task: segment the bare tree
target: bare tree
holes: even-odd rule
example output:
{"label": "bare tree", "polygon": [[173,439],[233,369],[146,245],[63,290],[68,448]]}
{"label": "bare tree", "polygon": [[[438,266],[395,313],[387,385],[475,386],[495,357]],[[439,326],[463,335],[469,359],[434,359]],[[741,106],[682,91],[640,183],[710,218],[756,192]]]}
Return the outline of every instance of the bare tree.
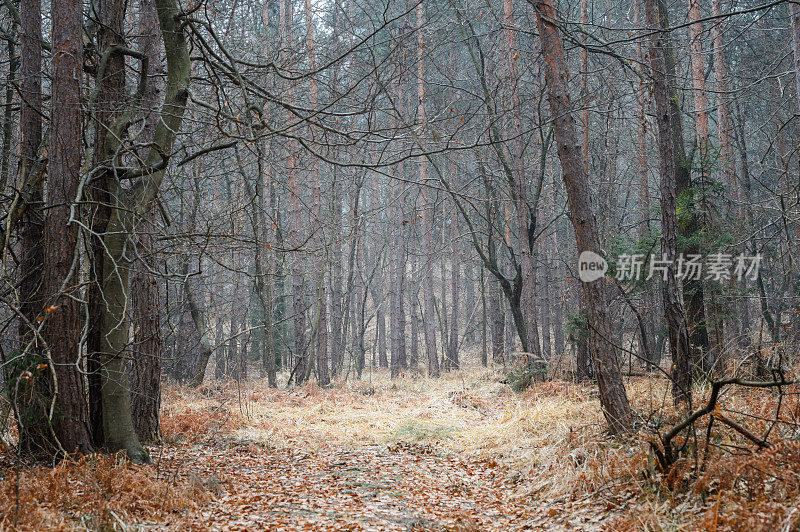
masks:
{"label": "bare tree", "polygon": [[[558,29],[558,15],[550,0],[531,2],[535,10],[545,65],[548,99],[553,117],[553,128],[577,242],[578,252],[591,251],[596,252],[600,250],[596,221],[589,205],[588,177],[581,160],[581,144],[578,138],[571,100],[568,89],[565,53]],[[584,282],[581,287],[586,306],[592,355],[604,413],[613,432],[625,432],[631,430],[633,420],[617,361],[613,359],[614,348],[609,340],[610,334],[607,312],[608,298],[606,280],[602,278],[592,282]]]}

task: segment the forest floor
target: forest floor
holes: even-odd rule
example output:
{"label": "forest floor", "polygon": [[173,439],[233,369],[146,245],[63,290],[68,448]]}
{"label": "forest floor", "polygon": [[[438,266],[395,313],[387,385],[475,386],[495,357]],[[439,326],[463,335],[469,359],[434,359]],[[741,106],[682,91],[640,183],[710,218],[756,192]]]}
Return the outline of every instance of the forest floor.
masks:
{"label": "forest floor", "polygon": [[[512,393],[500,369],[473,368],[450,373],[437,380],[405,375],[392,382],[384,371],[367,371],[361,381],[348,380],[325,391],[313,385],[276,391],[260,381],[245,385],[209,383],[196,390],[168,385],[163,397],[163,445],[150,448],[154,465],[134,466],[119,456],[95,455],[49,468],[15,467],[7,456],[0,468],[0,528],[122,530],[168,529],[183,530],[470,530],[710,529],[794,530],[800,523],[800,445],[788,441],[748,458],[719,456],[710,472],[695,476],[690,462],[667,474],[648,475],[646,434],[622,441],[606,435],[595,388],[557,380],[534,385],[524,393]],[[667,420],[669,397],[664,380],[641,378],[627,384],[638,413],[659,411]],[[763,470],[766,477],[755,474],[746,463],[758,455],[755,471]]]}

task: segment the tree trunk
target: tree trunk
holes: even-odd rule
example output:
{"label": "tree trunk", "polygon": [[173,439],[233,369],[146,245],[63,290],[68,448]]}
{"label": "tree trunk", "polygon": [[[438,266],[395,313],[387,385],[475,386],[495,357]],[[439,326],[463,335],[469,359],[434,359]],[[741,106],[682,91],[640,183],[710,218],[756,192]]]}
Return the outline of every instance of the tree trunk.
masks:
{"label": "tree trunk", "polygon": [[486,286],[484,270],[482,267],[480,270],[480,288],[482,316],[481,323],[481,365],[485,368],[488,364],[488,356],[487,333],[488,319],[486,295]]}
{"label": "tree trunk", "polygon": [[459,290],[461,281],[460,274],[460,259],[459,248],[457,244],[457,213],[453,212],[450,231],[451,255],[451,312],[449,342],[447,353],[448,363],[449,368],[458,369],[460,365],[459,358],[459,336],[458,332],[459,310]]}
{"label": "tree trunk", "polygon": [[[540,297],[539,304],[541,316],[542,338],[542,354],[545,360],[551,360],[552,356],[551,321],[551,315],[552,311],[551,302],[549,276],[549,262],[546,251],[542,256],[541,266],[538,268],[539,272],[540,288],[538,291]],[[543,243],[539,249],[545,251],[545,246]]]}
{"label": "tree trunk", "polygon": [[489,281],[489,302],[488,307],[491,324],[492,350],[492,361],[495,363],[505,363],[505,350],[504,346],[505,334],[505,317],[502,308],[502,293],[498,283],[493,281]]}
{"label": "tree trunk", "polygon": [[[132,319],[134,353],[132,362],[131,397],[131,413],[135,429],[140,441],[156,442],[160,441],[160,418],[161,390],[160,386],[162,351],[161,326],[161,304],[159,290],[159,280],[152,274],[157,270],[154,245],[157,215],[157,210],[151,209],[145,216],[144,222],[138,229],[145,232],[138,237],[137,249],[140,260],[135,263],[131,284],[133,314]],[[158,117],[152,110],[158,108],[160,87],[157,77],[162,54],[159,44],[158,18],[154,0],[140,0],[139,29],[140,49],[148,58],[148,78],[143,97],[146,109],[145,124],[139,139],[143,143],[152,142]]]}
{"label": "tree trunk", "polygon": [[17,21],[14,19],[11,26],[11,38],[7,38],[7,50],[9,63],[6,84],[3,123],[2,158],[0,162],[0,190],[5,191],[9,179],[10,167],[11,148],[13,133],[13,115],[14,87],[16,83],[16,75],[19,64],[19,59],[16,54],[16,43],[14,39],[17,34]]}
{"label": "tree trunk", "polygon": [[414,276],[410,283],[410,287],[407,291],[410,313],[410,327],[411,343],[409,355],[409,366],[416,372],[419,361],[419,340],[421,327],[420,326],[419,303],[419,283],[417,279],[418,271],[416,262],[413,266]]}
{"label": "tree trunk", "polygon": [[389,183],[389,197],[392,207],[390,213],[390,231],[389,240],[392,244],[389,260],[390,264],[389,272],[390,316],[390,370],[392,379],[397,377],[403,368],[402,344],[405,332],[403,285],[404,276],[402,232],[401,232],[403,216],[401,209],[402,199],[393,175]]}
{"label": "tree trunk", "polygon": [[52,60],[52,108],[60,110],[51,117],[52,133],[49,152],[47,214],[43,239],[45,243],[43,289],[44,299],[50,311],[42,332],[51,356],[56,379],[55,413],[52,422],[54,433],[63,450],[69,453],[77,452],[88,453],[92,447],[88,428],[88,415],[83,378],[79,370],[81,314],[76,301],[70,297],[77,283],[78,265],[76,260],[78,231],[77,223],[71,221],[70,211],[80,179],[82,146],[82,129],[81,90],[83,50],[82,43],[82,4],[77,0],[64,0],[52,4],[52,43],[56,51]]}
{"label": "tree trunk", "polygon": [[[331,322],[331,373],[333,378],[342,371],[347,323],[346,315],[348,309],[344,309],[342,288],[343,282],[342,259],[343,254],[342,249],[342,188],[341,177],[338,169],[333,168],[331,222],[333,233],[331,241],[332,246],[331,253],[332,257],[330,310]],[[352,298],[352,278],[348,277],[346,288],[348,292],[347,298]],[[349,265],[348,275],[354,265],[352,260]]]}
{"label": "tree trunk", "polygon": [[576,378],[578,382],[584,382],[592,379],[594,373],[592,370],[592,358],[590,350],[589,331],[586,326],[588,319],[588,313],[582,292],[578,297],[578,315],[581,321],[573,325],[577,328],[572,333],[574,339],[573,343],[576,350]]}
{"label": "tree trunk", "polygon": [[224,323],[222,306],[218,304],[216,312],[217,315],[215,329],[215,344],[217,347],[214,355],[215,361],[214,379],[219,380],[224,379],[227,373],[226,363],[227,355],[227,349],[224,344],[225,338]]}
{"label": "tree trunk", "polygon": [[[318,381],[321,386],[327,386],[330,382],[328,359],[327,300],[324,280],[327,263],[327,256],[323,231],[319,163],[316,157],[312,157],[311,177],[313,201],[312,206],[312,224],[313,229],[312,242],[314,246],[317,258],[316,267],[320,275],[316,301],[318,317],[316,331],[316,343],[315,347]],[[313,72],[316,68],[316,57],[314,33],[314,25],[311,10],[311,0],[304,0],[306,28],[306,41],[309,67]],[[316,77],[312,75],[309,82],[310,95],[310,104],[312,111],[316,109],[318,101],[318,91]]]}
{"label": "tree trunk", "polygon": [[542,354],[540,343],[536,302],[536,264],[534,238],[536,205],[531,206],[528,202],[524,171],[525,165],[522,132],[522,110],[519,92],[520,75],[514,57],[519,57],[513,27],[515,26],[512,0],[503,0],[504,10],[506,51],[509,61],[511,124],[510,131],[511,143],[510,154],[512,183],[511,190],[516,212],[517,247],[521,269],[522,283],[520,298],[521,311],[524,318],[520,337],[521,347],[524,352],[532,354],[534,359],[541,359]]}
{"label": "tree trunk", "polygon": [[[423,261],[421,266],[423,298],[423,325],[428,374],[433,377],[438,377],[440,373],[436,340],[435,317],[435,300],[433,280],[433,219],[435,206],[428,189],[429,171],[427,161],[422,157],[418,162],[420,193],[420,200],[423,208],[422,217],[422,238],[423,242],[422,257]],[[422,29],[425,23],[423,2],[419,2],[416,7],[417,63],[417,86],[418,120],[421,124],[426,124],[425,91],[424,36]]]}
{"label": "tree trunk", "polygon": [[673,122],[679,119],[676,102],[671,102],[671,93],[668,81],[668,56],[671,48],[668,44],[669,34],[665,31],[657,0],[644,0],[646,18],[649,26],[660,29],[650,35],[650,53],[652,73],[661,170],[662,251],[669,261],[666,275],[662,282],[662,294],[673,367],[673,396],[676,403],[687,400],[691,405],[691,356],[687,324],[681,303],[673,260],[677,257],[677,237],[676,202],[680,169],[675,155],[676,143],[675,134],[677,126]]}
{"label": "tree trunk", "polygon": [[161,335],[159,281],[152,273],[155,269],[154,250],[153,246],[155,222],[155,211],[151,211],[143,229],[147,232],[139,236],[137,250],[141,260],[136,262],[131,283],[133,341],[131,390],[131,414],[136,432],[141,441],[157,442],[160,440],[159,415],[161,400],[161,391],[160,387],[162,348]]}
{"label": "tree trunk", "polygon": [[464,273],[463,277],[464,281],[465,303],[465,322],[464,341],[466,345],[472,345],[476,343],[476,334],[477,330],[476,321],[480,315],[476,301],[476,293],[474,271],[474,261],[468,258],[464,262]]}
{"label": "tree trunk", "polygon": [[[563,174],[571,216],[576,236],[578,252],[592,251],[596,253],[600,250],[596,221],[589,205],[588,177],[582,164],[581,145],[577,135],[575,119],[567,85],[568,76],[564,51],[557,24],[558,18],[551,0],[531,1],[536,9],[537,21],[545,65],[545,75],[548,99],[553,117],[553,130]],[[582,290],[587,307],[591,346],[603,410],[612,431],[616,433],[629,431],[632,427],[632,416],[617,361],[613,356],[614,350],[608,341],[610,332],[606,314],[608,302],[606,282],[602,277],[596,281],[582,283]]]}
{"label": "tree trunk", "polygon": [[[41,180],[35,187],[28,206],[20,221],[20,274],[19,289],[20,311],[25,320],[21,320],[19,326],[20,349],[24,350],[30,348],[30,354],[26,356],[19,371],[29,371],[37,378],[28,380],[28,387],[20,395],[17,390],[12,391],[19,434],[19,446],[22,453],[34,455],[44,450],[46,454],[52,454],[54,443],[48,422],[49,400],[52,396],[53,386],[50,373],[34,371],[42,361],[41,352],[44,347],[33,330],[43,309],[41,288],[44,257],[42,201],[43,197]],[[19,174],[23,182],[27,181],[40,156],[42,140],[42,93],[41,0],[21,0],[20,5],[21,78],[20,85],[20,106],[21,152]],[[7,383],[12,381],[11,376],[5,375]]]}
{"label": "tree trunk", "polygon": [[[121,142],[112,133],[117,127],[115,123],[126,107],[124,55],[113,52],[114,47],[123,46],[125,6],[121,0],[101,0],[92,5],[92,15],[96,20],[89,28],[88,33],[96,32],[97,49],[106,59],[104,70],[98,72],[96,82],[96,95],[90,103],[91,123],[94,129],[93,166],[111,168],[120,162],[116,152]],[[105,278],[112,273],[103,271],[106,251],[101,237],[92,236],[89,241],[90,253],[89,266],[93,282],[89,286],[87,292],[89,323],[87,342],[88,358],[89,408],[93,439],[96,446],[104,445],[102,401],[102,322],[106,304],[102,288]],[[111,214],[110,190],[116,177],[110,169],[98,172],[96,181],[87,184],[87,195],[90,200],[90,210],[91,230],[93,235],[105,235]]]}
{"label": "tree trunk", "polygon": [[[649,238],[651,230],[650,223],[649,168],[647,148],[648,112],[647,100],[649,96],[644,81],[640,79],[637,89],[637,162],[636,169],[638,181],[638,188],[639,240],[643,241]],[[660,364],[660,354],[655,347],[655,327],[656,303],[653,291],[648,288],[644,288],[642,294],[642,306],[646,309],[642,317],[643,327],[639,339],[641,347],[640,353],[648,353],[653,357],[645,361],[649,369]],[[646,23],[643,11],[643,0],[634,0],[634,17],[637,24],[642,26]],[[637,40],[636,49],[637,60],[643,65],[645,64],[644,46],[641,40]]]}
{"label": "tree trunk", "polygon": [[[562,283],[554,277],[554,272],[559,272],[558,263],[558,232],[557,228],[553,228],[551,236],[550,245],[546,245],[548,260],[544,268],[545,274],[544,282],[549,286],[551,291],[550,306],[552,318],[554,349],[554,355],[560,359],[564,352],[565,344],[563,325],[564,316],[563,311],[563,296],[561,288]],[[549,195],[550,199],[549,204],[549,211],[551,216],[555,215],[556,209],[556,194],[557,186],[554,175],[552,184],[553,190]]]}
{"label": "tree trunk", "polygon": [[[703,56],[703,31],[701,21],[702,16],[699,0],[688,0],[689,4],[688,12],[690,24],[688,29],[690,42],[689,48],[691,68],[692,91],[694,98],[694,111],[696,131],[696,144],[698,149],[700,180],[696,182],[700,196],[699,201],[702,214],[698,224],[700,231],[710,232],[712,224],[708,218],[712,210],[709,205],[709,160],[712,155],[710,149],[708,121],[708,104],[705,83],[705,68]],[[703,298],[693,304],[701,304],[706,299],[703,314],[704,321],[698,321],[698,327],[705,323],[705,340],[709,345],[700,344],[708,351],[699,353],[696,362],[700,368],[707,371],[707,365],[723,348],[724,338],[722,316],[724,312],[717,303],[712,288],[710,297],[704,297],[707,290],[703,289]]]}
{"label": "tree trunk", "polygon": [[358,229],[356,238],[354,243],[357,247],[356,254],[356,263],[359,271],[361,280],[358,284],[356,309],[357,315],[353,323],[355,327],[353,340],[355,344],[358,377],[361,378],[366,361],[365,335],[367,322],[366,317],[366,306],[368,291],[365,282],[363,282],[365,269],[364,264],[363,235],[362,231]]}
{"label": "tree trunk", "polygon": [[[793,61],[795,68],[796,97],[800,106],[800,69],[800,33],[800,6],[795,3],[789,3],[789,11],[791,26],[791,34],[793,57]],[[791,319],[793,323],[793,333],[796,341],[800,341],[800,294],[797,289],[790,288],[792,295],[790,302],[792,306]],[[717,55],[719,56],[722,63],[722,69],[724,73],[724,58],[722,58],[722,51],[721,48]],[[795,190],[795,200],[798,194]],[[796,226],[796,231],[800,230]]]}

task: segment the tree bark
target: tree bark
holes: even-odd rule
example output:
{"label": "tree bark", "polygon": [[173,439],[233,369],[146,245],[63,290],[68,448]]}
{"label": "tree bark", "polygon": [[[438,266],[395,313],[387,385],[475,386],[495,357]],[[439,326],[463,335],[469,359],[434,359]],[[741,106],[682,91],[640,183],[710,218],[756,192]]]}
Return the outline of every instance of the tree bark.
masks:
{"label": "tree bark", "polygon": [[[11,146],[13,134],[13,125],[14,119],[13,115],[14,87],[16,83],[16,76],[19,65],[19,59],[16,53],[16,42],[13,37],[7,39],[7,49],[9,65],[6,80],[5,100],[3,118],[2,160],[0,162],[0,190],[4,191],[9,180],[11,152]],[[11,26],[11,35],[16,37],[18,29],[17,21],[13,18]]]}
{"label": "tree bark", "polygon": [[544,243],[540,243],[539,247],[541,251],[541,262],[538,268],[539,272],[540,287],[539,294],[539,306],[541,315],[542,339],[542,354],[545,360],[549,361],[552,357],[551,315],[552,313],[549,277],[549,262]]}
{"label": "tree bark", "polygon": [[[127,319],[130,313],[128,270],[130,263],[128,240],[133,229],[135,220],[151,209],[164,175],[164,170],[160,169],[146,175],[126,190],[117,185],[110,194],[119,204],[112,211],[104,241],[106,252],[102,271],[111,273],[103,281],[103,292],[108,303],[103,306],[101,351],[103,355],[102,390],[103,430],[106,447],[112,451],[125,449],[132,460],[149,460],[136,435],[130,413],[130,394],[128,386],[127,364],[123,354],[128,343]],[[175,139],[175,133],[180,129],[187,100],[190,63],[186,38],[177,18],[178,8],[175,0],[155,0],[167,62],[167,81],[164,103],[153,138],[159,150],[151,150],[146,162],[150,168],[162,162],[162,153],[170,153]],[[77,37],[80,45],[81,27],[78,23]]]}
{"label": "tree bark", "polygon": [[[88,103],[94,134],[92,166],[98,169],[92,181],[87,183],[87,195],[90,200],[90,218],[91,228],[89,265],[92,279],[87,291],[89,326],[87,338],[88,361],[89,403],[92,432],[95,445],[104,446],[102,384],[103,333],[102,326],[106,303],[102,289],[105,278],[115,273],[104,271],[106,249],[101,235],[106,233],[112,209],[111,191],[117,178],[113,169],[120,163],[119,148],[127,129],[122,123],[129,102],[126,93],[125,56],[117,50],[124,46],[124,27],[127,3],[122,0],[100,0],[91,4],[92,22],[86,32],[90,34],[95,33],[98,53],[100,58],[96,76],[96,88]],[[151,138],[155,131],[150,131]]]}
{"label": "tree bark", "polygon": [[687,401],[691,404],[691,354],[687,324],[680,298],[673,260],[677,257],[677,222],[676,217],[678,182],[686,178],[676,161],[676,126],[673,121],[678,120],[677,102],[671,102],[672,94],[668,82],[668,56],[671,48],[668,44],[669,35],[666,31],[657,0],[644,0],[647,24],[657,30],[650,35],[650,53],[661,169],[661,182],[662,252],[670,260],[666,276],[662,283],[662,295],[673,367],[673,396],[676,403]]}
{"label": "tree bark", "polygon": [[418,272],[417,267],[417,263],[414,263],[413,268],[414,273],[407,291],[407,295],[409,304],[411,344],[409,354],[409,367],[416,371],[419,363],[419,340],[421,327],[419,309],[419,283],[417,278]]}
{"label": "tree bark", "polygon": [[70,297],[78,283],[77,274],[77,251],[78,226],[71,219],[71,207],[75,199],[81,171],[82,135],[81,87],[83,50],[82,41],[82,3],[77,0],[64,0],[52,4],[52,40],[54,53],[52,60],[52,109],[57,110],[51,117],[52,134],[49,151],[47,213],[43,239],[45,244],[43,290],[45,302],[52,311],[47,318],[42,331],[55,367],[56,386],[55,407],[57,414],[52,419],[53,430],[64,451],[88,453],[92,448],[88,427],[88,415],[83,378],[79,371],[81,314],[76,301]]}
{"label": "tree bark", "polygon": [[[648,95],[644,80],[640,80],[637,89],[637,163],[636,167],[638,182],[637,186],[639,223],[639,240],[643,241],[650,237],[651,228],[650,223],[649,166],[647,149],[648,111],[647,99]],[[641,353],[648,353],[653,357],[646,361],[648,368],[660,365],[660,354],[656,348],[655,341],[655,328],[656,300],[654,292],[648,288],[644,288],[641,296],[642,304],[646,310],[643,317],[643,327],[640,336]],[[637,24],[642,26],[646,23],[643,8],[643,0],[634,0],[634,17]],[[636,55],[639,62],[646,67],[644,47],[641,39],[636,43]]]}
{"label": "tree bark", "polygon": [[[47,418],[53,391],[53,385],[50,372],[34,371],[42,361],[42,343],[33,330],[43,309],[41,288],[44,257],[42,201],[43,197],[41,180],[37,180],[26,209],[20,220],[19,268],[20,272],[19,289],[20,311],[25,320],[20,320],[18,330],[21,350],[29,350],[18,371],[30,371],[34,378],[28,380],[25,389],[11,390],[19,433],[19,446],[23,454],[35,455],[44,450],[46,454],[52,454],[54,443]],[[20,5],[20,40],[21,44],[20,87],[20,119],[21,155],[19,163],[19,174],[22,184],[28,180],[39,160],[42,144],[42,129],[41,30],[41,0],[21,0]],[[7,382],[12,382],[12,375],[6,374]]]}
{"label": "tree bark", "polygon": [[[145,232],[139,235],[137,244],[138,260],[135,265],[132,281],[133,313],[132,321],[134,350],[132,363],[131,410],[135,430],[141,441],[156,442],[160,440],[160,418],[161,390],[160,386],[162,353],[160,297],[159,282],[153,273],[157,270],[154,245],[157,214],[156,209],[150,209],[139,229]],[[140,44],[139,48],[148,58],[148,78],[143,97],[146,109],[145,124],[139,139],[144,144],[152,142],[159,115],[152,110],[158,107],[161,88],[157,80],[162,54],[160,47],[157,12],[154,0],[139,0],[140,7],[139,22]]]}
{"label": "tree bark", "polygon": [[489,303],[488,308],[491,325],[492,349],[492,361],[495,363],[505,363],[505,350],[504,346],[505,336],[505,318],[502,309],[502,293],[497,282],[489,281]]}
{"label": "tree bark", "polygon": [[533,359],[541,359],[542,353],[540,342],[536,302],[536,279],[534,230],[536,225],[535,214],[536,204],[529,205],[524,170],[525,166],[522,133],[522,110],[519,92],[520,77],[517,65],[518,52],[514,30],[513,0],[504,0],[504,10],[506,50],[509,62],[511,122],[510,135],[512,139],[509,157],[512,166],[509,176],[514,180],[511,184],[511,191],[516,211],[517,247],[521,269],[522,283],[519,301],[523,318],[522,322],[524,334],[520,335],[520,339],[522,350],[533,355]]}
{"label": "tree bark", "polygon": [[141,441],[156,442],[160,441],[160,418],[161,390],[160,386],[162,353],[159,282],[153,274],[155,268],[154,245],[155,211],[151,210],[143,227],[145,234],[139,234],[137,248],[139,259],[135,265],[131,282],[133,339],[131,393],[131,413],[135,430]]}
{"label": "tree bark", "polygon": [[[313,156],[311,164],[311,176],[313,201],[312,206],[312,224],[313,230],[312,241],[316,255],[316,267],[321,277],[321,281],[318,286],[316,304],[318,317],[316,329],[316,343],[315,347],[317,372],[319,384],[324,387],[330,383],[328,356],[327,299],[324,277],[328,262],[322,223],[321,189],[319,165],[317,158]],[[313,20],[310,0],[304,0],[304,4],[306,28],[306,44],[310,70],[314,71],[316,67],[316,57]],[[309,81],[309,92],[311,110],[316,110],[318,102],[318,90],[316,78],[313,74]]]}
{"label": "tree bark", "polygon": [[[705,68],[703,54],[703,31],[701,21],[702,16],[699,0],[688,0],[689,4],[688,12],[690,24],[688,30],[690,42],[689,50],[690,54],[692,89],[694,100],[694,111],[696,131],[696,145],[698,149],[700,179],[697,183],[700,196],[699,201],[702,213],[699,221],[700,231],[709,232],[712,225],[709,219],[712,210],[709,204],[709,158],[713,155],[710,151],[708,108],[705,80]],[[705,339],[709,345],[700,345],[709,351],[699,353],[696,361],[699,368],[707,369],[706,365],[723,349],[724,337],[722,316],[724,312],[717,302],[713,290],[703,290],[705,305],[703,312],[703,321],[697,323],[699,328],[704,323],[706,328]],[[710,297],[705,296],[706,292],[710,292]],[[693,304],[702,303],[702,299]]]}
{"label": "tree bark", "polygon": [[450,231],[451,257],[451,315],[450,324],[449,343],[447,351],[447,359],[448,369],[457,369],[460,367],[459,356],[459,336],[458,332],[459,312],[459,296],[461,279],[460,272],[460,259],[459,248],[457,244],[457,213],[453,212]]}
{"label": "tree bark", "polygon": [[482,267],[480,270],[480,289],[482,317],[481,322],[481,365],[484,367],[488,366],[488,356],[487,333],[488,320],[485,275]]}
{"label": "tree bark", "polygon": [[[600,249],[596,222],[589,203],[588,176],[582,163],[581,152],[581,143],[578,139],[572,105],[567,86],[568,75],[564,50],[558,28],[558,17],[551,0],[531,1],[535,9],[545,67],[548,100],[553,118],[553,128],[563,175],[572,220],[576,236],[578,252],[591,251],[597,253]],[[632,429],[632,416],[617,360],[613,358],[614,349],[609,343],[610,331],[606,313],[608,302],[606,282],[602,277],[596,281],[582,283],[582,290],[587,306],[590,340],[602,406],[612,432],[617,433],[626,432]]]}
{"label": "tree bark", "polygon": [[[436,338],[435,319],[435,295],[433,281],[433,245],[432,241],[434,228],[433,219],[435,206],[428,189],[429,171],[427,161],[423,158],[418,161],[420,193],[420,199],[422,206],[422,237],[423,245],[422,254],[423,260],[421,269],[423,297],[423,325],[428,374],[432,377],[438,377],[440,373]],[[426,124],[425,87],[424,37],[422,28],[425,22],[423,2],[419,2],[416,7],[417,61],[417,89],[418,119],[421,124]]]}

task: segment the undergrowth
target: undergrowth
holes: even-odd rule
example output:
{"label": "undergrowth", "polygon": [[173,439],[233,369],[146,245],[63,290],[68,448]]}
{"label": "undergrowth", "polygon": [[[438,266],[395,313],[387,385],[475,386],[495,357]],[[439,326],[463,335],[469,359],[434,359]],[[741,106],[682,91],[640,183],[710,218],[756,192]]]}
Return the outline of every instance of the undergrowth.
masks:
{"label": "undergrowth", "polygon": [[[264,382],[250,383],[245,389],[232,383],[207,385],[196,390],[174,385],[165,387],[162,417],[162,437],[172,456],[187,456],[180,464],[159,460],[159,449],[151,449],[156,465],[133,466],[118,455],[92,455],[51,468],[27,466],[19,468],[7,453],[0,468],[0,528],[101,529],[121,528],[123,523],[180,523],[183,515],[194,515],[219,493],[202,479],[201,457],[211,452],[271,453],[282,449],[310,453],[323,449],[386,446],[390,449],[424,449],[425,453],[503,464],[510,496],[538,504],[547,500],[569,505],[574,514],[595,512],[604,528],[624,530],[799,530],[800,526],[800,402],[794,387],[779,395],[769,390],[729,390],[720,402],[720,411],[756,434],[769,434],[770,447],[761,450],[728,426],[716,423],[706,435],[707,419],[701,419],[684,443],[682,457],[667,471],[658,471],[648,451],[650,441],[684,415],[672,405],[668,380],[649,377],[628,379],[627,391],[639,420],[637,433],[625,439],[607,435],[595,387],[562,380],[533,382],[521,393],[513,392],[501,369],[468,368],[435,380],[416,376],[390,380],[386,372],[371,370],[362,381],[340,381],[327,391],[313,385],[284,390],[270,389]],[[699,385],[694,392],[699,405],[709,390]]]}

